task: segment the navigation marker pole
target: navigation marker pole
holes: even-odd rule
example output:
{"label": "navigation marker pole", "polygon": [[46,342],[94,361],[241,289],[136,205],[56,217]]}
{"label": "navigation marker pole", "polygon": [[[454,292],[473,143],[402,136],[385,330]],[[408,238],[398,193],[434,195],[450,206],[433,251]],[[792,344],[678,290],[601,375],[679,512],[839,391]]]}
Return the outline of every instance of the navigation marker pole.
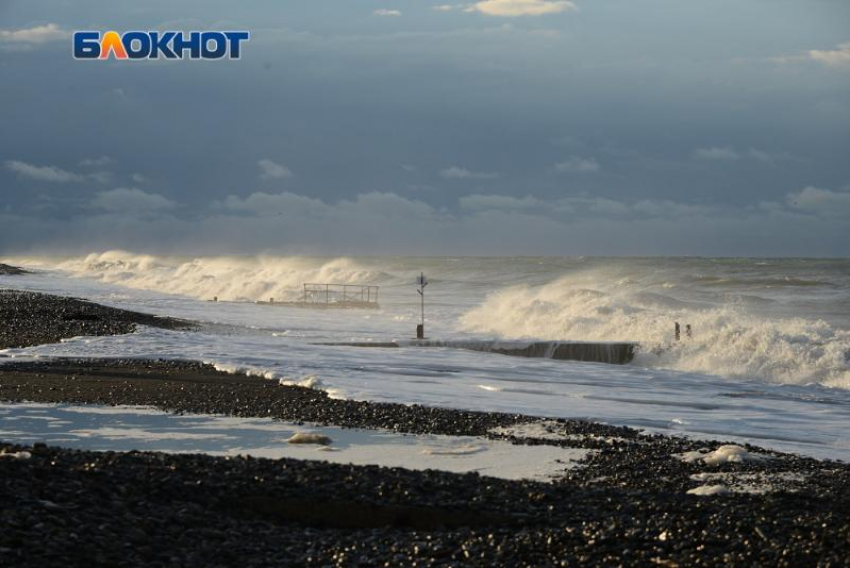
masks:
{"label": "navigation marker pole", "polygon": [[417,327],[416,334],[417,332],[417,339],[424,339],[424,331],[425,317],[424,304],[425,306],[424,297],[424,290],[428,283],[428,282],[423,272],[417,280],[419,287],[417,291],[421,298],[421,323]]}

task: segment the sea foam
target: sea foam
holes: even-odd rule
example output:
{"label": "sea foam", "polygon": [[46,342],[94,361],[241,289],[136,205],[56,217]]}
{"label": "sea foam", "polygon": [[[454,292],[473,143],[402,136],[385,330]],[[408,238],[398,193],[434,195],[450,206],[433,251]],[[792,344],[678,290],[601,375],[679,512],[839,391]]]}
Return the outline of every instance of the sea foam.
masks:
{"label": "sea foam", "polygon": [[[493,334],[505,339],[522,340],[533,338],[588,341],[636,341],[641,348],[634,361],[637,365],[735,377],[757,378],[775,383],[794,384],[820,383],[827,386],[850,388],[850,332],[821,320],[798,317],[771,317],[739,303],[723,303],[680,299],[660,292],[652,283],[642,283],[629,279],[611,280],[606,274],[580,273],[541,286],[519,285],[491,293],[481,305],[466,312],[460,319],[461,328],[477,334]],[[681,322],[681,341],[675,341],[673,330],[675,322]],[[692,335],[687,335],[685,325],[691,325]]]}

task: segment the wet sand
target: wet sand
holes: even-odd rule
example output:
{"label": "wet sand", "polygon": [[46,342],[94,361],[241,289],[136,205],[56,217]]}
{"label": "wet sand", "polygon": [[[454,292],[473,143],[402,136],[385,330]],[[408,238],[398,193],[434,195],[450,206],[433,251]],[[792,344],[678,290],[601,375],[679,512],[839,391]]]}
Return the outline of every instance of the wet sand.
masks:
{"label": "wet sand", "polygon": [[[715,465],[673,457],[686,452],[717,449],[723,443],[643,435],[631,429],[579,421],[541,419],[537,417],[329,399],[323,391],[283,386],[261,378],[227,374],[193,361],[92,361],[6,362],[0,366],[0,401],[151,405],[172,412],[270,417],[350,427],[384,428],[400,432],[500,437],[520,443],[596,449],[583,467],[571,469],[557,482],[506,481],[469,474],[338,465],[310,461],[253,459],[129,452],[114,453],[0,445],[0,553],[4,563],[15,565],[102,564],[266,565],[276,563],[439,565],[469,563],[493,565],[624,564],[661,565],[845,565],[850,549],[850,466],[746,447],[751,452],[764,455],[757,460]],[[48,295],[0,293],[1,317],[0,334],[10,344],[34,344],[80,333],[76,322],[97,324],[93,331],[125,333],[156,318]],[[711,483],[717,474],[751,483],[766,494],[732,493],[701,496],[686,493]],[[77,313],[97,315],[97,320],[65,320],[62,314]]]}

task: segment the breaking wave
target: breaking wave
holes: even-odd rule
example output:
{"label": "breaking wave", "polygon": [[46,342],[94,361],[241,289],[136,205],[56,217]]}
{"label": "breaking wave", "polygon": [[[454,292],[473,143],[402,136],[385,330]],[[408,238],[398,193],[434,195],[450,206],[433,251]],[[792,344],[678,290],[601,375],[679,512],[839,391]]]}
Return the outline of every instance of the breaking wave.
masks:
{"label": "breaking wave", "polygon": [[188,258],[145,255],[119,251],[109,251],[47,263],[42,259],[25,259],[25,263],[32,266],[45,265],[76,277],[96,279],[102,282],[134,288],[181,295],[199,299],[239,300],[296,299],[300,296],[302,284],[306,282],[331,282],[340,284],[371,283],[387,277],[384,273],[359,266],[355,261],[347,258],[322,259],[295,257],[253,256],[248,257],[232,256]]}
{"label": "breaking wave", "polygon": [[[463,258],[412,257],[336,258],[261,256],[170,257],[111,251],[75,257],[14,259],[14,264],[57,270],[69,275],[128,287],[209,300],[291,300],[300,298],[303,283],[380,284],[387,329],[398,329],[398,324],[419,316],[414,284],[420,270],[430,275],[428,328],[462,335],[453,339],[484,340],[638,342],[641,347],[633,362],[637,365],[798,385],[810,383],[850,389],[850,262],[844,260],[773,259],[763,262],[749,259]],[[682,325],[682,341],[673,340],[674,321]],[[684,333],[687,324],[693,329],[691,338]]]}
{"label": "breaking wave", "polygon": [[[648,289],[632,279],[611,280],[596,274],[561,278],[543,286],[515,286],[492,293],[480,306],[470,310],[460,318],[460,327],[466,331],[482,334],[493,334],[506,339],[532,339],[602,341],[639,341],[641,350],[634,360],[639,365],[735,377],[756,378],[770,382],[789,384],[819,383],[831,387],[850,388],[850,331],[837,328],[820,319],[811,320],[798,317],[766,317],[750,309],[755,302],[719,305],[695,299],[678,298]],[[674,322],[680,322],[682,328],[681,341],[674,339]],[[686,323],[693,329],[691,338],[684,333]]]}

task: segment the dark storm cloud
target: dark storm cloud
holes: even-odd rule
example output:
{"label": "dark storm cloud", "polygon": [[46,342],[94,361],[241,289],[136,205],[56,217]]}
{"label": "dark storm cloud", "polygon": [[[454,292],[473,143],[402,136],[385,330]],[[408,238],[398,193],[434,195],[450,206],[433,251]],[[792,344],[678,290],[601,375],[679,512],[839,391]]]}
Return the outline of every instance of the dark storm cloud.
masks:
{"label": "dark storm cloud", "polygon": [[[850,178],[845,152],[850,142],[850,62],[845,63],[850,10],[844,2],[696,2],[607,0],[594,2],[540,3],[535,15],[513,14],[528,7],[486,1],[473,11],[432,9],[441,2],[325,2],[299,3],[151,2],[129,8],[110,2],[0,2],[0,132],[0,169],[0,213],[6,212],[1,248],[50,247],[70,233],[79,247],[116,247],[110,239],[138,248],[216,243],[237,250],[306,246],[302,234],[318,252],[385,246],[385,252],[447,252],[461,239],[469,252],[499,252],[491,244],[511,228],[515,252],[559,252],[547,239],[572,238],[573,253],[847,254],[846,223],[825,211],[841,210]],[[221,62],[73,62],[68,34],[76,29],[246,28],[253,33],[242,60]],[[298,197],[274,201],[284,213],[271,218],[247,206],[262,195]],[[588,214],[607,236],[579,238]],[[234,227],[227,243],[209,239],[215,223]],[[367,204],[394,215],[392,224],[363,215]],[[702,241],[674,245],[679,227]],[[377,17],[375,9],[396,10],[402,15]],[[314,221],[285,215],[292,207]],[[411,226],[423,234],[408,240]]]}

